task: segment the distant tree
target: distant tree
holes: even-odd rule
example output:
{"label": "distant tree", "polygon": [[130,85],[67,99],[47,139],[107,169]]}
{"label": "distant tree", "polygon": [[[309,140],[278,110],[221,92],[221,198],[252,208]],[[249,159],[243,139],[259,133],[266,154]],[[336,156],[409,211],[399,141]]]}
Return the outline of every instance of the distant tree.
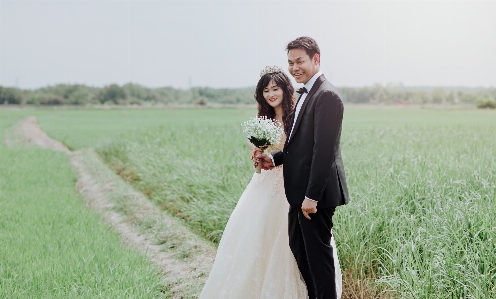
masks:
{"label": "distant tree", "polygon": [[373,87],[375,90],[373,100],[372,98],[371,103],[377,103],[375,104],[384,103],[391,103],[388,90],[379,85],[377,85]]}
{"label": "distant tree", "polygon": [[83,105],[92,103],[94,95],[93,94],[92,89],[87,87],[87,86],[77,84],[73,85],[60,85],[56,86],[61,90],[54,93],[60,95],[64,98],[66,104],[71,105]]}
{"label": "distant tree", "polygon": [[493,99],[496,99],[496,88],[490,88],[486,90],[487,96]]}
{"label": "distant tree", "polygon": [[474,93],[459,91],[458,94],[458,98],[460,103],[465,103],[469,104],[471,103],[475,103],[476,100],[478,96]]}
{"label": "distant tree", "polygon": [[28,92],[26,96],[26,101],[24,102],[28,105],[40,105],[40,95],[34,92]]}
{"label": "distant tree", "polygon": [[446,103],[451,104],[455,104],[456,102],[455,93],[452,91],[450,91],[446,97]]}
{"label": "distant tree", "polygon": [[424,105],[425,104],[432,103],[433,99],[432,100],[432,95],[431,93],[424,91],[419,92],[421,93]]}
{"label": "distant tree", "polygon": [[82,105],[91,103],[91,95],[87,90],[82,88],[78,88],[69,95],[66,99],[66,104],[71,105]]}
{"label": "distant tree", "polygon": [[159,102],[159,97],[156,91],[152,89],[142,86],[138,84],[129,83],[123,86],[123,87],[127,92],[130,98],[130,103],[137,104],[137,103],[142,101],[151,103],[155,104],[155,103]]}
{"label": "distant tree", "polygon": [[163,88],[158,88],[154,89],[155,92],[157,96],[157,101],[163,103],[163,104],[178,103],[182,97],[182,90],[177,89],[170,87],[161,87]]}
{"label": "distant tree", "polygon": [[21,91],[15,88],[1,87],[0,85],[0,104],[21,104],[23,100],[22,94]]}
{"label": "distant tree", "polygon": [[50,106],[59,105],[63,105],[65,104],[65,100],[63,97],[56,95],[46,95],[46,96],[41,98],[39,104],[41,105]]}
{"label": "distant tree", "polygon": [[432,96],[432,102],[436,104],[445,104],[447,96],[446,92],[443,88],[437,87],[433,89]]}
{"label": "distant tree", "polygon": [[98,96],[98,100],[103,104],[103,103],[124,104],[127,99],[127,95],[126,90],[122,87],[121,87],[116,84],[113,84],[106,86],[99,92]]}
{"label": "distant tree", "polygon": [[496,109],[496,101],[494,98],[484,97],[480,97],[476,100],[476,104],[477,108],[485,109],[484,108]]}

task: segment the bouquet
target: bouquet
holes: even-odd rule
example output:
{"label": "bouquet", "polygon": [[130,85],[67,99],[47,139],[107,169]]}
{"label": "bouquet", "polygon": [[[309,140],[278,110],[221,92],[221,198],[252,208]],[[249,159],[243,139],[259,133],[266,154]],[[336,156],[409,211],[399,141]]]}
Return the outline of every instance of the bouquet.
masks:
{"label": "bouquet", "polygon": [[[243,132],[247,134],[248,140],[255,146],[260,149],[262,153],[269,145],[275,144],[279,142],[281,138],[283,133],[283,129],[280,125],[279,121],[275,121],[264,116],[262,117],[254,117],[243,123]],[[259,173],[261,172],[261,163],[256,164],[256,172]]]}

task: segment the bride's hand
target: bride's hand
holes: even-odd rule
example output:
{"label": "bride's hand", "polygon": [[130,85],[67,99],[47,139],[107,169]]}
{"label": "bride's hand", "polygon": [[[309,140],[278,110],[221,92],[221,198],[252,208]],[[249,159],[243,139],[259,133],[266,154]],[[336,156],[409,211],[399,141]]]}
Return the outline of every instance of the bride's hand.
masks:
{"label": "bride's hand", "polygon": [[260,150],[262,149],[257,148],[253,149],[251,156],[251,160],[255,163],[253,164],[258,164],[259,160],[255,157],[258,155],[262,153],[264,151]]}

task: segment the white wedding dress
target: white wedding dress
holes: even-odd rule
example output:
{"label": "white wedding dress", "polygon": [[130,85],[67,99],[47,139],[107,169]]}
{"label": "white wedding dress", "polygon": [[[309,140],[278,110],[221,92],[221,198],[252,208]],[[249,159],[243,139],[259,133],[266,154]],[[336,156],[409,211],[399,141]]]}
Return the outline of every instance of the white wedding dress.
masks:
{"label": "white wedding dress", "polygon": [[[306,286],[301,276],[295,259],[289,247],[288,230],[288,216],[289,206],[284,191],[282,165],[268,171],[263,171],[259,174],[255,173],[240,198],[228,221],[219,244],[214,264],[207,281],[200,295],[200,299],[308,299]],[[341,295],[341,272],[336,250],[334,250],[335,263],[338,286],[338,299]],[[279,145],[270,147],[267,152],[282,149],[283,141]],[[336,248],[332,238],[333,248]]]}

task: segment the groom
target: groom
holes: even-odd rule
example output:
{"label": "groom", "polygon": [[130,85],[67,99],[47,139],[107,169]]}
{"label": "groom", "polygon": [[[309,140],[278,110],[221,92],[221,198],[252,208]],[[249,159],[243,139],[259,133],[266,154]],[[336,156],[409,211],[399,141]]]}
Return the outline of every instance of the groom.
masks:
{"label": "groom", "polygon": [[270,155],[263,154],[258,156],[266,170],[284,163],[283,171],[285,191],[290,207],[288,216],[289,228],[289,244],[308,289],[309,299],[328,299],[337,298],[333,249],[330,243],[333,224],[332,218],[337,206],[347,204],[349,200],[343,162],[340,150],[340,141],[343,113],[343,103],[336,89],[324,76],[320,70],[320,50],[315,40],[309,37],[300,37],[288,43],[286,48],[290,73],[298,83],[303,83],[304,87],[299,90],[300,95],[294,112],[292,129],[283,149]]}

